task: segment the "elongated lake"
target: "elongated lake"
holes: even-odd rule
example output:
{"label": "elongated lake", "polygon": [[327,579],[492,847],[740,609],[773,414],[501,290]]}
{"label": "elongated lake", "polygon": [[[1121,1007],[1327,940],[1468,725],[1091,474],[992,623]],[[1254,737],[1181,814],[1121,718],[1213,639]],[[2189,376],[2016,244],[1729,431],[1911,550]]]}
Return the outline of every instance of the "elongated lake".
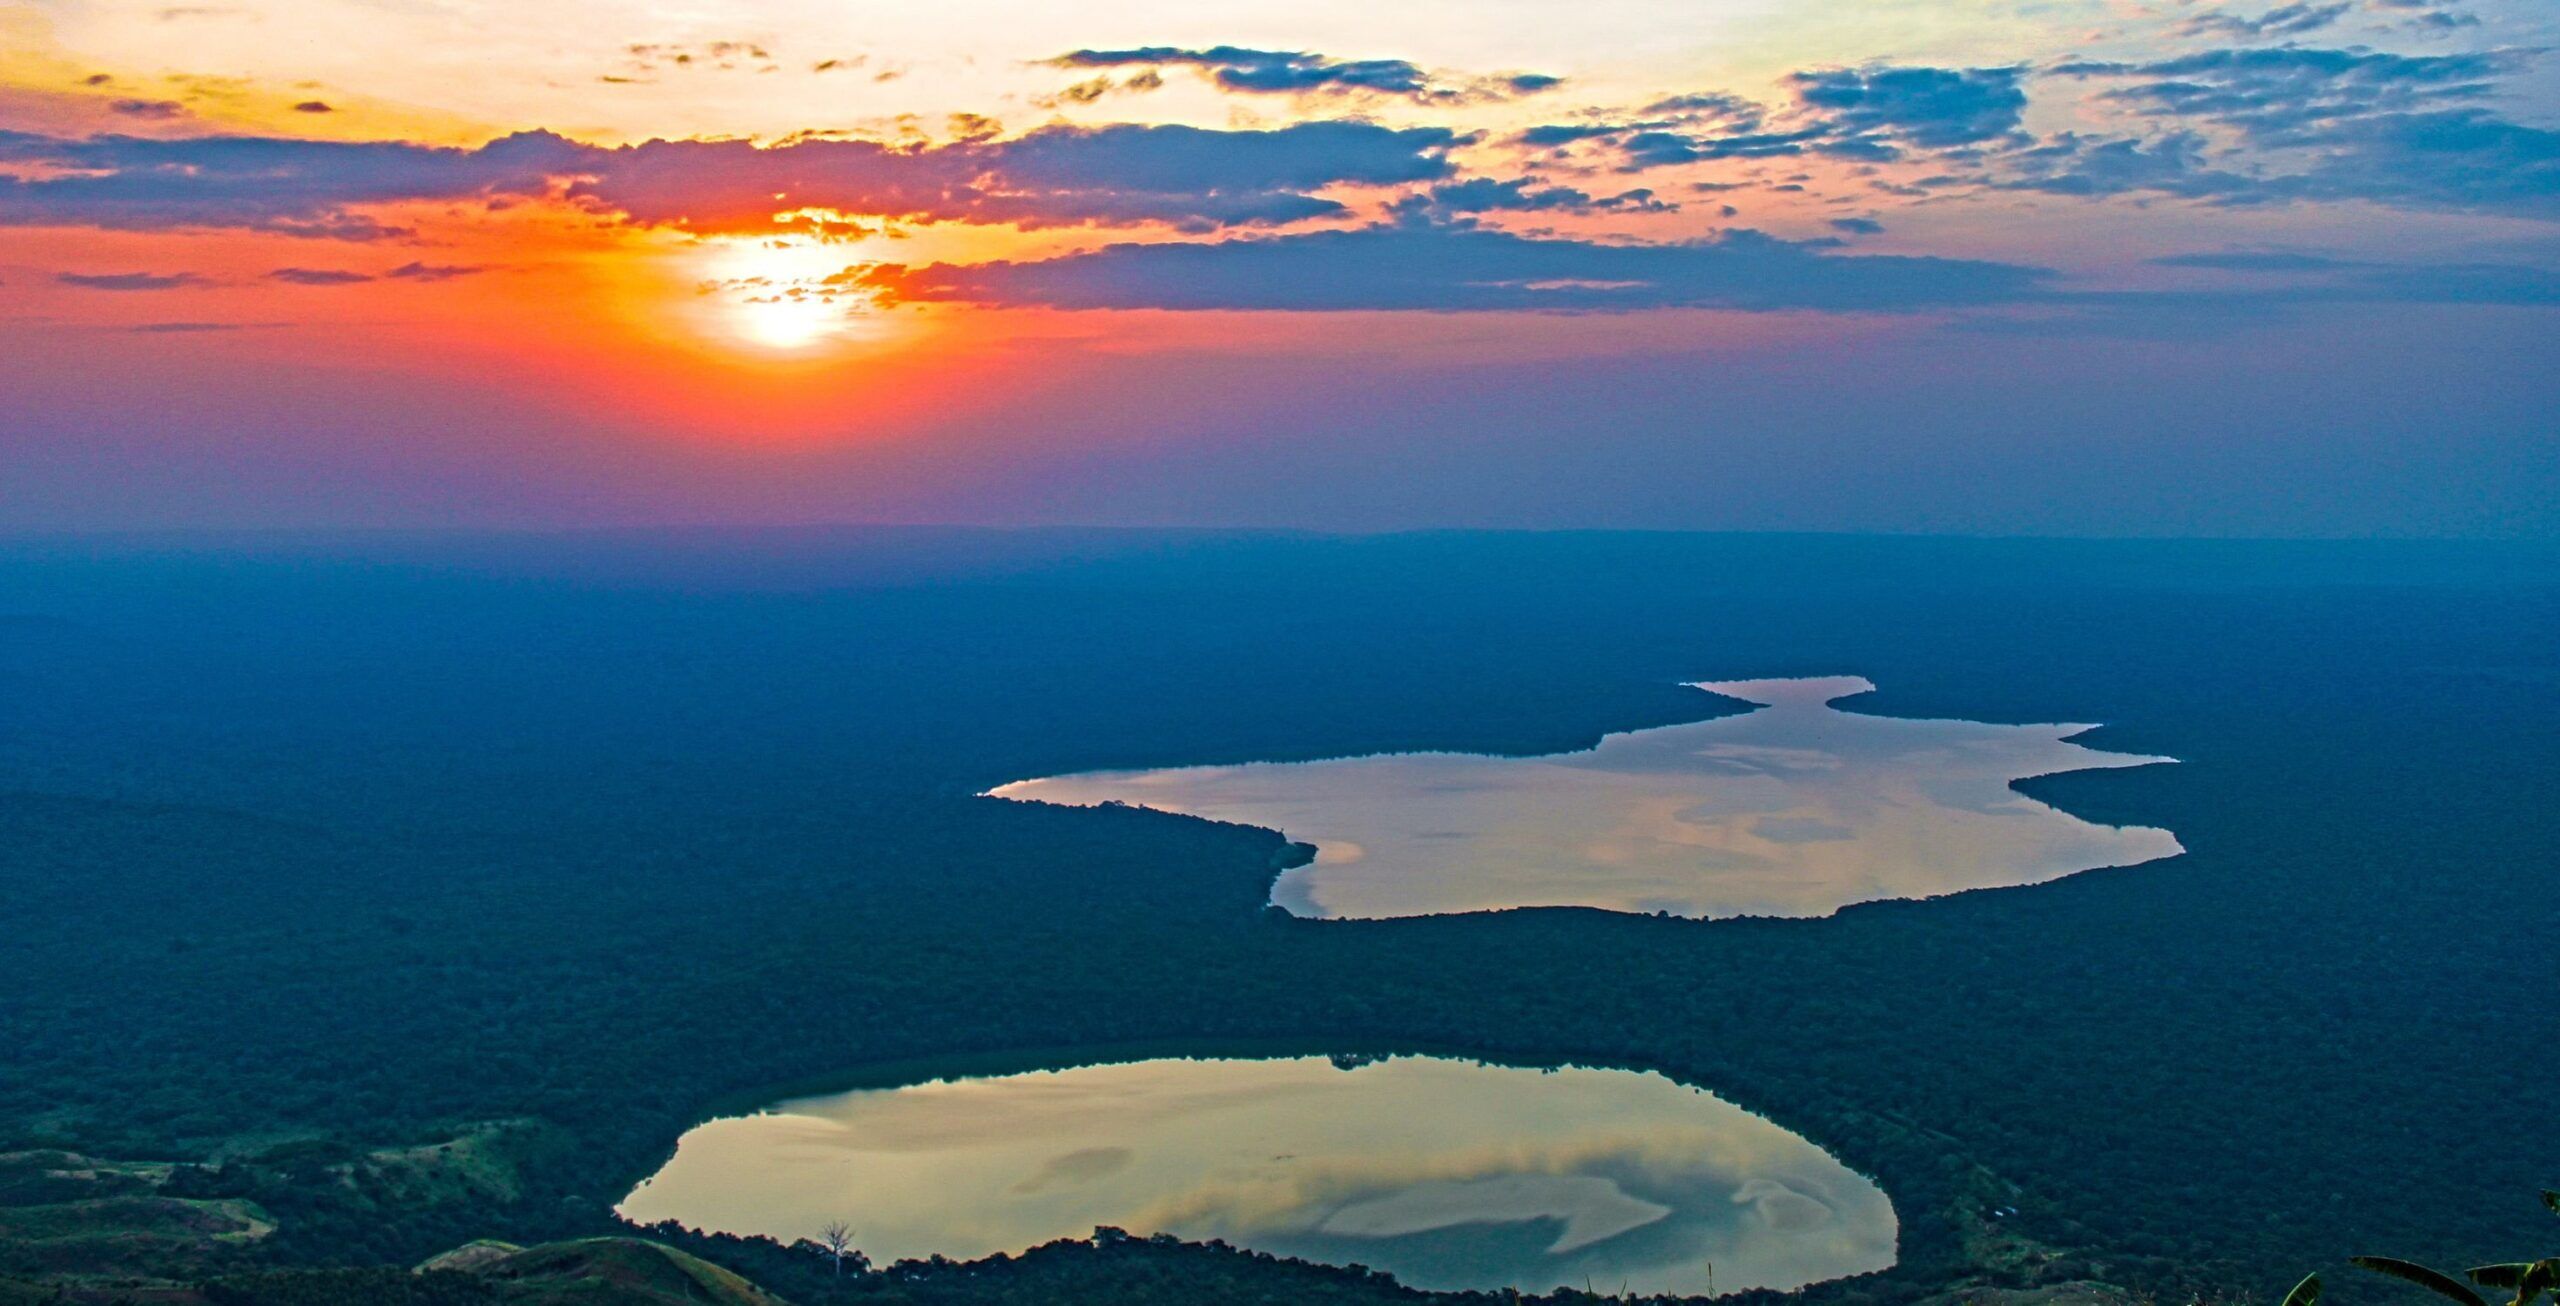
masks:
{"label": "elongated lake", "polygon": [[1329,1263],[1372,1265],[1418,1288],[1544,1291],[1567,1285],[1685,1294],[1796,1286],[1890,1267],[1896,1255],[1897,1219],[1885,1193],[1808,1141],[1714,1096],[1648,1073],[1576,1068],[1540,1071],[1417,1056],[1365,1061],[1307,1058],[1149,1061],[936,1082],[790,1101],[753,1116],[710,1121],[685,1134],[672,1161],[621,1203],[625,1218],[795,1240],[843,1220],[873,1260],[1012,1252],[1107,1225],[1140,1235],[1163,1232]]}
{"label": "elongated lake", "polygon": [[993,796],[1072,805],[1118,802],[1276,829],[1317,847],[1317,858],[1278,877],[1271,901],[1300,916],[1382,918],[1541,906],[1574,906],[1698,917],[1828,915],[1849,904],[2036,883],[2091,868],[2139,864],[2183,851],[2168,830],[2092,824],[2015,792],[2011,780],[2057,772],[2142,765],[2173,760],[2100,751],[2069,742],[2090,725],[2009,725],[1884,717],[1839,711],[1834,702],[1875,688],[1859,677],[1700,683],[1693,687],[1760,705],[1756,711],[1701,722],[1611,735],[1587,752],[1528,758],[1439,753],[1065,775],[1001,785]]}

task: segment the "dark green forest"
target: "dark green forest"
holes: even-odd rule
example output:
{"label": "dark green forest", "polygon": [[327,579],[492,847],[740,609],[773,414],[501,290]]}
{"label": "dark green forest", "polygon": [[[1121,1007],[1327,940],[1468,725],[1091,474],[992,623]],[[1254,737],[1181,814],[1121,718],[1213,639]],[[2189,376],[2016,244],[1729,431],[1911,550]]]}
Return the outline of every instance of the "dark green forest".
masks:
{"label": "dark green forest", "polygon": [[[408,1266],[479,1237],[526,1243],[623,1233],[609,1209],[696,1121],[800,1085],[1173,1052],[1399,1050],[1656,1069],[1764,1113],[1880,1181],[1903,1217],[1899,1266],[1804,1294],[1817,1302],[1908,1303],[1962,1286],[2100,1281],[2159,1296],[2273,1300],[2305,1272],[2381,1247],[2431,1263],[2479,1264],[2543,1236],[2549,1214],[2512,1197],[2560,1182],[2560,555],[2543,546],[2078,542],[1632,535],[1265,536],[883,531],[725,535],[16,542],[0,558],[0,1151],[182,1165],[60,1186],[58,1163],[0,1166],[0,1279],[154,1274],[181,1283],[307,1267]],[[2027,792],[2094,820],[2168,827],[2190,851],[2167,862],[1806,920],[1697,922],[1556,909],[1381,922],[1295,920],[1263,906],[1270,877],[1298,852],[1274,833],[1131,809],[1057,809],[974,797],[990,784],[1057,771],[1434,749],[1534,754],[1737,708],[1681,680],[1859,673],[1882,689],[1845,707],[1894,715],[2107,723],[2087,741],[2181,764],[2026,781]],[[911,1266],[841,1284],[804,1251],[663,1230],[656,1235],[798,1301],[1405,1301],[1378,1278],[1141,1237],[1073,1244],[977,1267]],[[63,1212],[183,1223],[254,1208],[257,1236],[84,1231]]]}

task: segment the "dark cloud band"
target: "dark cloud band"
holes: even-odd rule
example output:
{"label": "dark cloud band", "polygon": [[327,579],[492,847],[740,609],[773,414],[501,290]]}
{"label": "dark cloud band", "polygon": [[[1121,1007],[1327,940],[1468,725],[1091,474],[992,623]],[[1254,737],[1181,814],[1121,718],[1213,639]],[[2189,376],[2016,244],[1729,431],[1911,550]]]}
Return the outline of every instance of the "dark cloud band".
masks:
{"label": "dark cloud band", "polygon": [[1333,311],[1629,310],[1673,307],[1894,312],[2012,300],[2036,294],[2048,275],[2040,269],[2002,263],[1921,257],[1854,257],[1834,254],[1824,242],[1789,242],[1748,230],[1728,231],[1710,240],[1668,245],[1630,245],[1528,237],[1470,226],[1409,224],[1218,242],[1129,244],[1044,261],[910,267],[879,265],[849,273],[847,282],[901,301],[952,301],[1081,309],[1120,308]]}
{"label": "dark cloud band", "polygon": [[1391,128],[1353,121],[1314,121],[1266,130],[1217,131],[1174,125],[1053,126],[1009,139],[978,137],[936,146],[812,138],[770,147],[744,141],[666,140],[606,149],[545,132],[518,133],[469,150],[394,142],[355,143],[255,137],[152,139],[116,135],[77,139],[0,131],[0,164],[39,165],[47,173],[0,177],[0,223],[146,229],[243,228],[362,239],[405,234],[362,215],[366,207],[420,201],[492,201],[553,194],[647,224],[726,232],[774,231],[791,225],[775,216],[805,207],[929,221],[1013,223],[1028,227],[1165,223],[1191,230],[1284,224],[1341,213],[1341,203],[1315,193],[1335,185],[1382,185],[1441,180],[1455,172],[1446,154],[1460,138],[1446,127]]}

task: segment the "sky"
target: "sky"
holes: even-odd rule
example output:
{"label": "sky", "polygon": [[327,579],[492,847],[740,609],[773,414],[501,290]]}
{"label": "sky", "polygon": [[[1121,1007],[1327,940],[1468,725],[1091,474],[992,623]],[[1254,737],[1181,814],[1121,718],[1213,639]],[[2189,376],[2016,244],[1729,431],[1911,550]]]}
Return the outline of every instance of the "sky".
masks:
{"label": "sky", "polygon": [[2545,0],[1889,0],[1815,5],[1764,0],[1230,0],[645,3],[449,0],[0,0],[0,531],[898,522],[1881,531],[1985,534],[2555,537],[2560,517],[2560,8]]}

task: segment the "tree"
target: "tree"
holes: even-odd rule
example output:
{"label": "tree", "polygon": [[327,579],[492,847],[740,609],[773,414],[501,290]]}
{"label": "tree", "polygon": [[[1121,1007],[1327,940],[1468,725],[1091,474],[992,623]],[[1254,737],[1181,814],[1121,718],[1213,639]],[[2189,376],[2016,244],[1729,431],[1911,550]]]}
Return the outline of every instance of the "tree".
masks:
{"label": "tree", "polygon": [[841,1276],[847,1256],[852,1255],[859,1257],[860,1253],[853,1248],[853,1229],[842,1221],[828,1223],[820,1232],[817,1239],[818,1246],[833,1260],[836,1275]]}

